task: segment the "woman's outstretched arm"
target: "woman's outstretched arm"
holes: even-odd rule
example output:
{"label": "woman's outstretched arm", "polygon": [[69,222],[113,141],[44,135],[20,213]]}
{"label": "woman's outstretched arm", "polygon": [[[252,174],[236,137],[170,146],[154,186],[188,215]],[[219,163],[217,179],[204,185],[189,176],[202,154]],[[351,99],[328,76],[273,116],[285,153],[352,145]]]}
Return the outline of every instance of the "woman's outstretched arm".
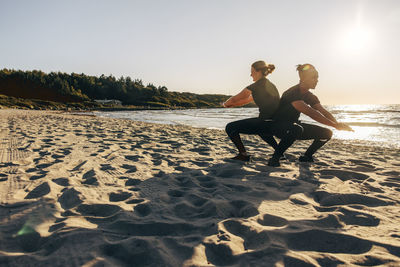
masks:
{"label": "woman's outstretched arm", "polygon": [[246,88],[245,88],[236,95],[233,96],[227,100],[223,103],[222,102],[222,106],[226,108],[239,107],[247,104],[251,102],[253,102],[253,97],[250,90]]}
{"label": "woman's outstretched arm", "polygon": [[223,104],[222,102],[223,107],[228,107],[226,108],[233,107],[242,106],[247,104],[253,101],[253,99],[251,91],[246,88],[244,89],[236,95],[231,97],[226,101]]}

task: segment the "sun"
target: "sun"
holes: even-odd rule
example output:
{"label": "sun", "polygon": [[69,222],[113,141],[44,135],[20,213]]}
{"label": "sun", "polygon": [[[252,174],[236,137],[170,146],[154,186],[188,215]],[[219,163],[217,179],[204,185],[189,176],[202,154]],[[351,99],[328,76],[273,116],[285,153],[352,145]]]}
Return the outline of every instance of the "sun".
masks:
{"label": "sun", "polygon": [[341,49],[348,53],[355,54],[361,54],[365,52],[370,49],[373,40],[371,31],[359,25],[357,26],[346,30],[340,39],[340,43],[339,44]]}

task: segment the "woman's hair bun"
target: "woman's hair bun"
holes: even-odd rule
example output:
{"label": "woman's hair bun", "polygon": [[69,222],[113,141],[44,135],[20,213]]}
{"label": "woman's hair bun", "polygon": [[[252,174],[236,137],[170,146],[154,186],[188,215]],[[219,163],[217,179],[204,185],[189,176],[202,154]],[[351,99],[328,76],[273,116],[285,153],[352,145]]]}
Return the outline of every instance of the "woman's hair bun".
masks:
{"label": "woman's hair bun", "polygon": [[267,67],[267,69],[268,73],[266,74],[268,74],[272,73],[275,69],[275,66],[273,64],[269,64]]}
{"label": "woman's hair bun", "polygon": [[266,76],[274,71],[275,67],[273,64],[266,64],[265,61],[260,60],[253,63],[252,66],[256,71],[261,71],[264,77],[265,76]]}

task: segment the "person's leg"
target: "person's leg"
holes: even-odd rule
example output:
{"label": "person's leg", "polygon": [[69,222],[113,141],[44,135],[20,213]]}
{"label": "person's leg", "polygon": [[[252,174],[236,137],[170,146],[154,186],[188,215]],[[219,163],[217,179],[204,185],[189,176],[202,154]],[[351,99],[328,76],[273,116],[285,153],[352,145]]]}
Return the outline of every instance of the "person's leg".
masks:
{"label": "person's leg", "polygon": [[250,134],[258,134],[262,128],[263,123],[264,121],[258,118],[248,118],[250,119],[245,119],[228,123],[225,128],[226,132],[239,151],[239,155],[233,159],[245,160],[249,160],[249,157],[247,155],[246,150],[240,137],[239,133]]}
{"label": "person's leg", "polygon": [[264,140],[267,143],[274,149],[276,149],[278,146],[278,144],[272,134],[268,132],[261,132],[263,133],[259,133],[259,135],[263,141]]}
{"label": "person's leg", "polygon": [[300,161],[305,162],[313,162],[313,154],[320,148],[330,140],[332,136],[332,131],[329,129],[315,125],[311,124],[303,123],[301,123],[301,127],[302,126],[304,130],[299,139],[303,140],[307,140],[314,139],[313,143],[311,144],[304,154],[299,159]]}
{"label": "person's leg", "polygon": [[276,166],[274,167],[280,166],[279,160],[283,155],[283,154],[294,142],[302,134],[303,130],[302,126],[296,123],[278,122],[271,126],[271,132],[275,135],[282,139],[281,140],[278,145],[273,155],[267,164],[270,166]]}

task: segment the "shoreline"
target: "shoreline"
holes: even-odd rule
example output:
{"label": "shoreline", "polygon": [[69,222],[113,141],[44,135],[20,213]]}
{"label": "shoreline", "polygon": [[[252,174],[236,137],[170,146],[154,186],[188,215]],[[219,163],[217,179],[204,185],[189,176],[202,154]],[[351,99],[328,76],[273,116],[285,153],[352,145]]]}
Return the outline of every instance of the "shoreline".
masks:
{"label": "shoreline", "polygon": [[308,141],[299,142],[288,150],[287,158],[279,168],[267,167],[267,161],[272,150],[255,135],[245,139],[245,145],[254,157],[252,161],[244,164],[225,160],[236,152],[224,131],[194,128],[189,126],[163,125],[127,120],[68,114],[57,111],[0,110],[0,239],[7,242],[0,242],[0,263],[10,266],[25,265],[113,265],[193,266],[294,265],[367,265],[372,261],[378,264],[395,265],[400,263],[400,200],[400,149],[347,145],[333,139],[319,151],[314,164],[300,163],[296,159],[307,148]]}

